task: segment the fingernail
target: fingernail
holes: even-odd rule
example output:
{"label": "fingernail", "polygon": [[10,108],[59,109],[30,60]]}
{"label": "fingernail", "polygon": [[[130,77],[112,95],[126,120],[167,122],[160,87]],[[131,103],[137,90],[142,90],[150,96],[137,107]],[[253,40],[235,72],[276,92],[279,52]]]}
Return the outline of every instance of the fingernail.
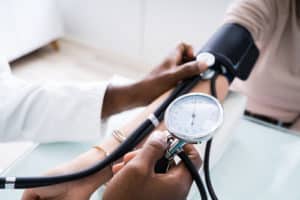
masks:
{"label": "fingernail", "polygon": [[207,67],[208,66],[207,63],[203,62],[204,61],[200,61],[198,62],[198,66],[201,70],[204,66]]}
{"label": "fingernail", "polygon": [[163,145],[163,147],[167,148],[168,144],[167,145],[167,140],[168,132],[166,131],[156,131],[150,136],[149,140],[158,142]]}
{"label": "fingernail", "polygon": [[112,167],[112,172],[115,173],[117,172],[124,167],[126,163],[124,162],[119,162],[121,163],[114,164]]}

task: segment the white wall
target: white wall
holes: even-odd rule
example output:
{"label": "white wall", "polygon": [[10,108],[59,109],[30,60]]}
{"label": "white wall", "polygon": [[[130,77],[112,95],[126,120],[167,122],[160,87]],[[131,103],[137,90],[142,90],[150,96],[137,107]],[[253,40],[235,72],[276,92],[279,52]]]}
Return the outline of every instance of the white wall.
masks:
{"label": "white wall", "polygon": [[196,51],[216,29],[221,22],[228,4],[232,0],[147,0],[146,7],[145,32],[144,49],[145,59],[150,63],[152,58],[159,59],[163,57],[168,51],[178,43],[182,41],[187,42],[195,46]]}
{"label": "white wall", "polygon": [[65,0],[57,0],[65,26],[66,34],[72,38],[106,51],[114,53],[121,54],[134,59],[139,56],[141,42],[141,23],[142,23],[140,6],[141,2],[140,0]]}
{"label": "white wall", "polygon": [[205,41],[221,22],[226,8],[231,0],[133,0],[112,0],[108,1],[104,0],[56,0],[59,6],[64,20],[65,28],[67,35],[72,38],[93,46],[107,53],[111,53],[116,56],[120,55],[135,61],[142,61],[151,65],[158,62],[171,49],[178,43],[182,41],[188,42],[198,47]]}
{"label": "white wall", "polygon": [[49,43],[50,42],[59,38],[63,35],[63,31],[60,18],[54,0],[28,0],[24,1],[16,0],[2,0],[0,3],[0,48],[1,56],[6,57],[10,61],[11,61],[35,50]]}

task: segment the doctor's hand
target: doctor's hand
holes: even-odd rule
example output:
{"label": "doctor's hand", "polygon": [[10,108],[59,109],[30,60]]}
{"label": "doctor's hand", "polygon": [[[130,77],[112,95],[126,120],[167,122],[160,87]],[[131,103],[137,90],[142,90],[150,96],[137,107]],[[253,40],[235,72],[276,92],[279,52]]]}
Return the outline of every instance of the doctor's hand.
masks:
{"label": "doctor's hand", "polygon": [[[189,172],[185,167],[183,163],[179,163],[178,165],[174,166],[165,174],[158,174],[153,171],[156,163],[164,154],[167,148],[167,137],[165,133],[161,132],[154,132],[146,142],[142,149],[135,151],[124,156],[124,162],[114,167],[113,171],[117,172],[107,185],[103,195],[103,200],[141,200],[139,199],[148,200],[158,200],[163,199],[182,200],[186,198],[190,189],[193,180]],[[184,150],[198,169],[200,168],[201,160],[197,151],[192,145],[186,145]]]}
{"label": "doctor's hand", "polygon": [[150,103],[156,98],[168,90],[172,88],[179,82],[185,79],[199,74],[207,69],[207,67],[204,63],[193,61],[195,59],[193,49],[192,47],[186,44],[182,43],[177,46],[164,60],[147,75],[141,80],[132,84],[123,86],[117,86],[109,85],[105,96],[103,105],[102,116],[104,118],[124,110],[139,106],[144,106]]}
{"label": "doctor's hand", "polygon": [[163,60],[161,64],[160,64],[155,68],[141,81],[144,86],[144,91],[147,91],[147,93],[144,93],[142,102],[145,104],[149,104],[151,102],[160,95],[168,90],[172,88],[179,82],[185,79],[193,76],[198,75],[207,69],[207,66],[203,63],[193,60],[195,60],[193,49],[191,46],[183,43],[181,43]]}

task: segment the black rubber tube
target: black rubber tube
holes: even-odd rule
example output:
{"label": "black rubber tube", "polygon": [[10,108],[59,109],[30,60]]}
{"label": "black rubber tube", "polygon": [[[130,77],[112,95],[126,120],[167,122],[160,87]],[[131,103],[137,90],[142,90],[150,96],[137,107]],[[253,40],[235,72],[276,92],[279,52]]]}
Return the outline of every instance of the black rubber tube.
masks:
{"label": "black rubber tube", "polygon": [[[213,140],[213,138],[211,138],[206,144],[204,156],[204,172],[207,189],[212,200],[218,200],[218,198],[214,190],[214,188],[212,184],[210,173],[210,157],[211,147]],[[217,71],[216,73],[211,80],[210,88],[212,96],[216,97],[217,99],[216,84],[216,80],[218,75]]]}
{"label": "black rubber tube", "polygon": [[181,151],[178,155],[189,171],[196,184],[198,189],[201,196],[201,200],[206,200],[208,199],[206,191],[202,180],[198,171],[192,162],[189,158],[184,151]]}
{"label": "black rubber tube", "polygon": [[[75,180],[89,176],[103,169],[112,163],[120,158],[135,147],[139,143],[155,128],[149,119],[147,119],[114,151],[109,155],[98,163],[91,167],[78,172],[73,173],[64,175],[57,176],[53,176],[45,177],[46,176],[38,177],[17,177],[15,183],[15,189],[23,189],[37,187],[47,186],[61,183]],[[164,112],[169,104],[176,98],[180,95],[188,92],[192,88],[196,85],[201,78],[200,76],[196,76],[189,79],[185,80],[178,84],[168,97],[157,109],[154,113],[157,118],[161,121],[164,115]],[[0,177],[0,187],[3,188],[5,187],[6,179],[5,177]]]}
{"label": "black rubber tube", "polygon": [[131,150],[149,133],[146,133],[154,129],[154,127],[150,121],[151,120],[147,120],[133,132],[131,136],[122,143],[118,148],[97,164],[89,168],[75,173],[64,175],[59,176],[43,177],[17,177],[15,185],[15,188],[28,188],[46,186],[60,183],[75,180],[86,177],[95,173],[103,169],[108,166],[113,162],[118,159]]}
{"label": "black rubber tube", "polygon": [[214,190],[214,188],[211,181],[210,172],[210,166],[209,164],[210,160],[210,156],[211,146],[213,139],[210,139],[206,144],[205,152],[204,163],[204,170],[205,180],[207,188],[208,191],[212,200],[218,200],[218,198]]}

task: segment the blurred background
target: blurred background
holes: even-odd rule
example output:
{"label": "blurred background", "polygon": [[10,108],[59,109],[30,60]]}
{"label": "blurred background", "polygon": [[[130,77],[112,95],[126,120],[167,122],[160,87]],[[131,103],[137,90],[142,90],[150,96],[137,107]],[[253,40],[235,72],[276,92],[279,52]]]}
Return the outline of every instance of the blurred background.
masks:
{"label": "blurred background", "polygon": [[[0,56],[6,58],[10,64],[13,73],[20,78],[32,81],[43,81],[47,80],[58,81],[97,81],[108,80],[115,74],[132,79],[138,79],[150,70],[171,50],[180,42],[186,42],[192,44],[196,51],[216,29],[221,23],[226,9],[232,0],[108,0],[28,0],[24,1],[18,0],[0,0]],[[0,143],[0,173],[21,155],[33,148],[36,144],[25,142],[20,143]]]}

